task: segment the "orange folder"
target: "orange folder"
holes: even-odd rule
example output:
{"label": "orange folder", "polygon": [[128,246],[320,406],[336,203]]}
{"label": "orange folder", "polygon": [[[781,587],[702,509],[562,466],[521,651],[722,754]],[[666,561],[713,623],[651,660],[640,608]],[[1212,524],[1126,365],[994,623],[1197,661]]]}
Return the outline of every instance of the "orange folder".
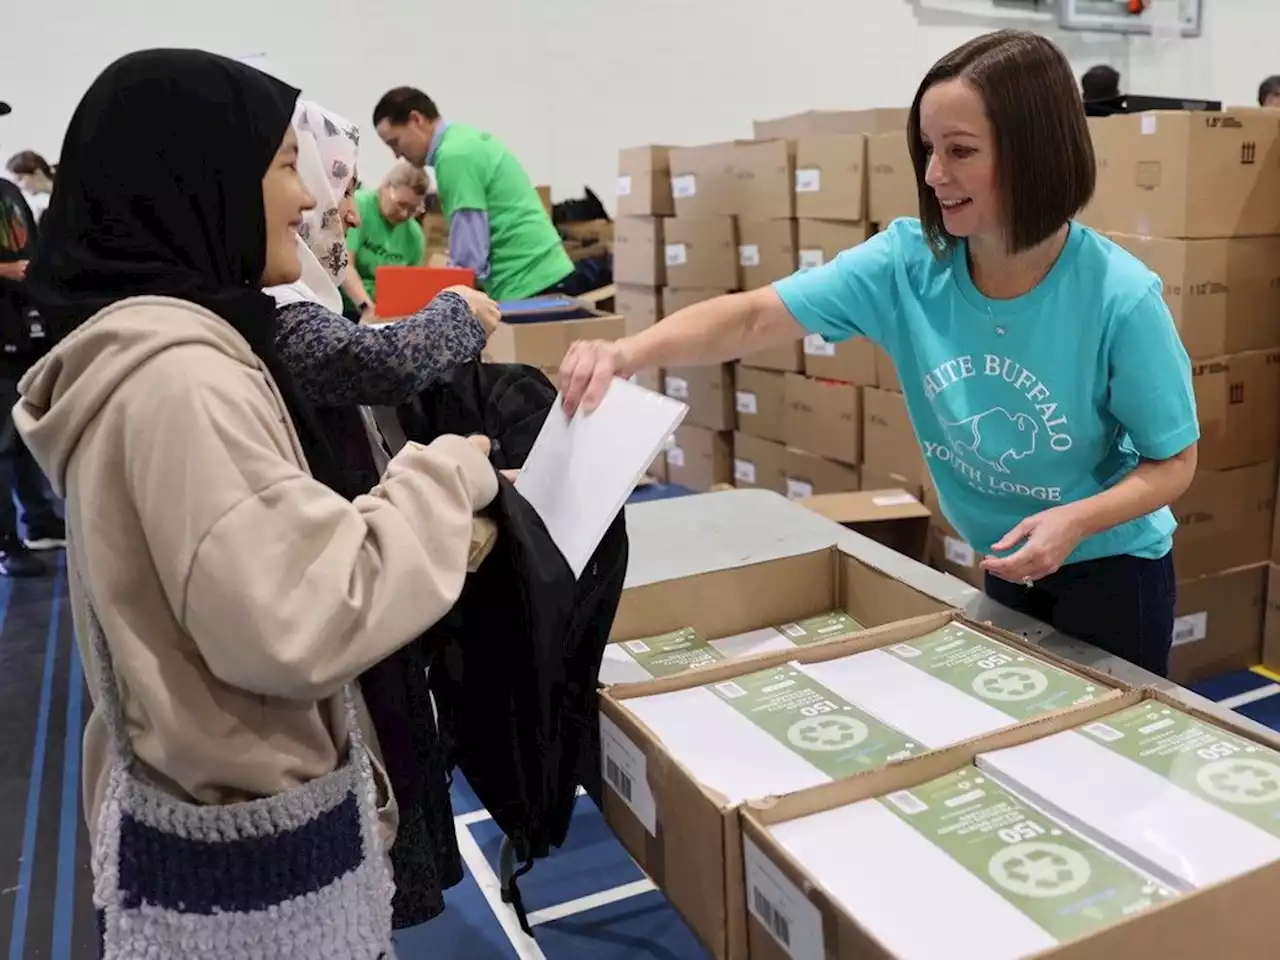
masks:
{"label": "orange folder", "polygon": [[385,318],[407,316],[427,305],[436,295],[446,288],[459,285],[474,286],[475,282],[474,271],[468,268],[415,266],[379,266],[375,273],[375,300],[378,317]]}

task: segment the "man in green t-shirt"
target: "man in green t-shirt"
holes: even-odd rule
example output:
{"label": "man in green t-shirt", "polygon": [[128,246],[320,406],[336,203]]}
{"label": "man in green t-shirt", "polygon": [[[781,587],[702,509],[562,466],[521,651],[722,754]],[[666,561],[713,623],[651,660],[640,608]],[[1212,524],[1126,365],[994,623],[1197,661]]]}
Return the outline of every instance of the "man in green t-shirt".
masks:
{"label": "man in green t-shirt", "polygon": [[359,224],[349,229],[346,236],[350,262],[343,288],[344,298],[362,316],[368,316],[374,308],[377,267],[383,266],[421,266],[425,257],[425,240],[421,225],[414,219],[427,194],[428,180],[424,170],[401,160],[390,171],[376,190],[360,189],[354,195]]}
{"label": "man in green t-shirt", "polygon": [[380,137],[400,157],[419,166],[427,164],[434,166],[441,208],[448,221],[450,262],[474,270],[479,284],[495,301],[514,300],[554,292],[576,295],[586,292],[572,262],[528,175],[510,151],[490,134],[466,125],[446,122],[425,92],[403,86],[387,93],[374,108],[373,120]]}

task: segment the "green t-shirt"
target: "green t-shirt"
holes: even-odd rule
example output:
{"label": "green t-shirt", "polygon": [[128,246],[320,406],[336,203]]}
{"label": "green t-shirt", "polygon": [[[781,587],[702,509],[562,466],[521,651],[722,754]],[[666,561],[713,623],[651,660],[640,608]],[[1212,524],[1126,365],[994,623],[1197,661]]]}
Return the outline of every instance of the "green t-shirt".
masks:
{"label": "green t-shirt", "polygon": [[485,291],[497,301],[527,298],[561,281],[573,271],[573,264],[529,177],[512,153],[489,133],[452,122],[443,132],[434,160],[439,197],[444,214],[450,220],[459,209],[486,212],[490,231],[490,274],[483,284]]}
{"label": "green t-shirt", "polygon": [[369,296],[375,298],[376,267],[389,265],[406,266],[419,266],[423,264],[425,253],[425,241],[421,225],[413,218],[395,226],[389,225],[380,212],[377,189],[361,189],[356,192],[356,204],[361,224],[347,232],[346,239],[351,258]]}

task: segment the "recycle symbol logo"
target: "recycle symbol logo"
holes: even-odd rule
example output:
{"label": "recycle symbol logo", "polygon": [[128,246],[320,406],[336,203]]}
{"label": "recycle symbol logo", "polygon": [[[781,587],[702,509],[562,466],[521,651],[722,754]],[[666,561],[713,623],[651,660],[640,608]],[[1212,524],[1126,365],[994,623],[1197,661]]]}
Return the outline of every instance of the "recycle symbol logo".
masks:
{"label": "recycle symbol logo", "polygon": [[799,749],[810,751],[832,752],[848,749],[864,741],[870,733],[865,724],[855,718],[841,715],[828,715],[801,719],[790,726],[787,732],[787,739]]}
{"label": "recycle symbol logo", "polygon": [[1211,798],[1230,804],[1241,805],[1259,805],[1280,801],[1280,766],[1266,760],[1246,758],[1233,759],[1229,758],[1207,763],[1196,774],[1197,785]]}
{"label": "recycle symbol logo", "polygon": [[999,701],[1018,701],[1030,699],[1044,692],[1049,686],[1049,680],[1042,671],[1033,667],[1019,666],[1007,666],[984,671],[975,677],[971,686],[977,694],[985,699]]}
{"label": "recycle symbol logo", "polygon": [[1039,899],[1070,895],[1085,887],[1091,876],[1091,864],[1082,854],[1072,848],[1049,842],[1035,841],[1008,846],[994,855],[988,865],[989,876],[1001,887],[1014,894]]}

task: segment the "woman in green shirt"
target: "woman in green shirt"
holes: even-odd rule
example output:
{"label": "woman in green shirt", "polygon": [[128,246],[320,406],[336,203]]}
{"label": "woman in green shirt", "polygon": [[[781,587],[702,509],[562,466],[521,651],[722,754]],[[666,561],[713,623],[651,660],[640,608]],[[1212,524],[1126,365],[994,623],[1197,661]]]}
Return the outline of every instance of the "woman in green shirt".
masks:
{"label": "woman in green shirt", "polygon": [[344,299],[363,320],[376,316],[375,297],[376,269],[381,266],[421,266],[425,258],[425,242],[422,228],[414,217],[422,205],[428,189],[428,179],[424,170],[400,160],[390,171],[376,190],[362,189],[356,192],[356,205],[360,224],[348,231],[346,238],[351,259],[347,279],[343,286]]}

